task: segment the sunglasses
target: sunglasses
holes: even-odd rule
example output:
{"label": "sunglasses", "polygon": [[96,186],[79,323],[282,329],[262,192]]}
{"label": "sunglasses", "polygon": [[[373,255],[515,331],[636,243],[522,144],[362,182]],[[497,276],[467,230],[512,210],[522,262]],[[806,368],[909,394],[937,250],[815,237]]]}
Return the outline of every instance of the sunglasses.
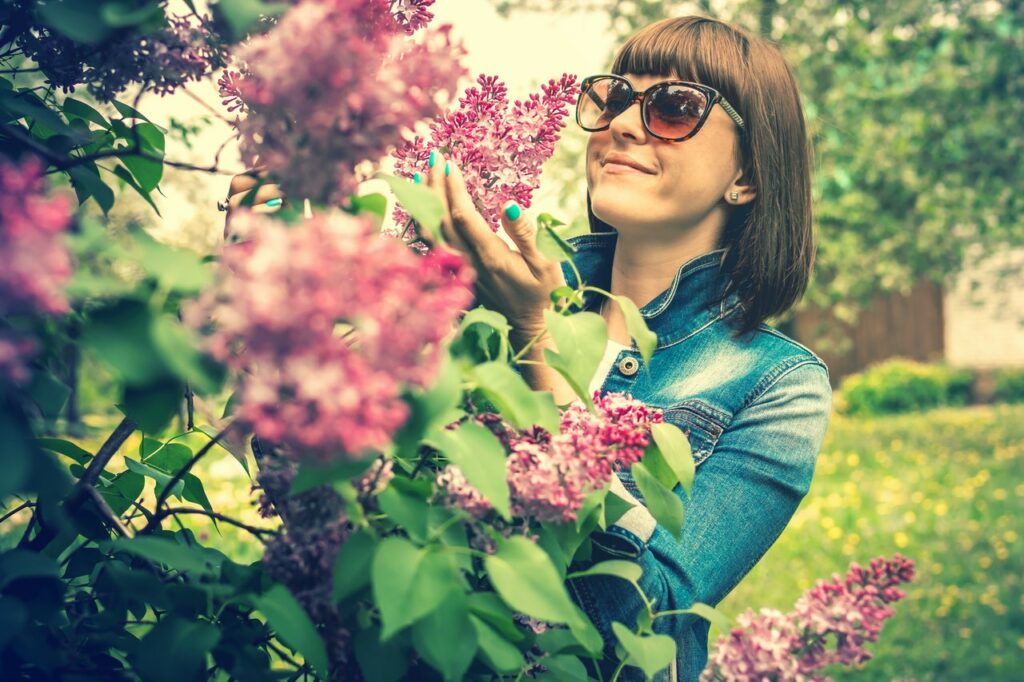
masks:
{"label": "sunglasses", "polygon": [[658,139],[679,142],[695,136],[706,121],[712,108],[717,102],[742,130],[746,128],[743,119],[718,91],[708,86],[687,81],[671,80],[658,83],[638,94],[627,79],[616,75],[603,74],[587,77],[581,81],[581,90],[576,109],[576,121],[579,126],[590,133],[609,129],[611,120],[626,110],[638,99],[641,104],[641,118],[647,132]]}

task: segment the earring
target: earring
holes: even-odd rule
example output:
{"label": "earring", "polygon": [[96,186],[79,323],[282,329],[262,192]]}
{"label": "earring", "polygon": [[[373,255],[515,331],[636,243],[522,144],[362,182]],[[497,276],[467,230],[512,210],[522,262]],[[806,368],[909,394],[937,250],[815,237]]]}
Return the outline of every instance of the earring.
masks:
{"label": "earring", "polygon": [[739,192],[733,191],[729,193],[729,196],[730,200],[734,201],[738,200],[739,196]]}

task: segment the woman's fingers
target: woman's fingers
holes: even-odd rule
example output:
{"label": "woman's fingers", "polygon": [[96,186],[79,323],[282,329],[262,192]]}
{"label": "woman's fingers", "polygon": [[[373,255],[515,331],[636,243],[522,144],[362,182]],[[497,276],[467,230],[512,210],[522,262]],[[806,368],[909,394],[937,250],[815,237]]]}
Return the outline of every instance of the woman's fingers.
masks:
{"label": "woman's fingers", "polygon": [[476,208],[465,185],[464,179],[457,164],[448,162],[450,172],[447,176],[441,175],[444,179],[447,198],[448,214],[457,233],[466,244],[471,254],[487,269],[492,269],[510,257],[511,250],[499,236],[494,233],[490,226]]}
{"label": "woman's fingers", "polygon": [[536,246],[536,229],[529,221],[519,205],[513,201],[509,201],[501,210],[501,221],[502,227],[516,245],[527,265],[536,278],[541,279],[546,269],[550,268],[552,262]]}
{"label": "woman's fingers", "polygon": [[467,245],[452,224],[450,208],[444,181],[444,173],[445,161],[439,152],[433,151],[434,166],[429,166],[426,171],[420,174],[423,181],[435,192],[442,204],[442,216],[440,228],[445,240],[454,248],[464,253],[468,253]]}

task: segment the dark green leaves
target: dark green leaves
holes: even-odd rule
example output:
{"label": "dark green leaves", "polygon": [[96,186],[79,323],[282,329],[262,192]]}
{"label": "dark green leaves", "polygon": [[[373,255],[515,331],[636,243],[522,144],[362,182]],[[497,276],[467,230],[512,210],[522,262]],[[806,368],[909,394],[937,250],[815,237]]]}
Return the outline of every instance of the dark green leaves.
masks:
{"label": "dark green leaves", "polygon": [[221,639],[221,631],[215,626],[205,621],[190,621],[171,616],[161,620],[144,636],[132,656],[132,661],[142,678],[159,682],[177,682],[181,680],[198,679],[205,674],[207,655]]}
{"label": "dark green leaves", "polygon": [[252,603],[266,618],[268,623],[282,640],[295,650],[301,653],[313,668],[325,680],[329,675],[326,648],[315,626],[303,608],[291,593],[283,585],[275,585],[264,594],[253,598]]}

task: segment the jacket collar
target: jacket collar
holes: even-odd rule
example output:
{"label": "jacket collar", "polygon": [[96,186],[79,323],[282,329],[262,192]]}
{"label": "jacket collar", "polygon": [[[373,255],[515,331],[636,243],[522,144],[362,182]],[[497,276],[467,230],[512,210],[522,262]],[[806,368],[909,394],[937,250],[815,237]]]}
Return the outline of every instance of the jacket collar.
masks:
{"label": "jacket collar", "polygon": [[[657,334],[659,348],[678,343],[741,306],[737,292],[733,292],[728,298],[721,299],[730,278],[723,269],[726,248],[714,250],[689,260],[681,265],[669,287],[643,306],[640,311],[651,331]],[[584,283],[610,290],[611,267],[617,236],[614,231],[581,235],[568,240],[577,251],[573,260]],[[584,298],[584,310],[597,310],[602,296],[588,292]],[[567,261],[562,266],[566,281],[572,287],[578,286],[576,275]]]}

